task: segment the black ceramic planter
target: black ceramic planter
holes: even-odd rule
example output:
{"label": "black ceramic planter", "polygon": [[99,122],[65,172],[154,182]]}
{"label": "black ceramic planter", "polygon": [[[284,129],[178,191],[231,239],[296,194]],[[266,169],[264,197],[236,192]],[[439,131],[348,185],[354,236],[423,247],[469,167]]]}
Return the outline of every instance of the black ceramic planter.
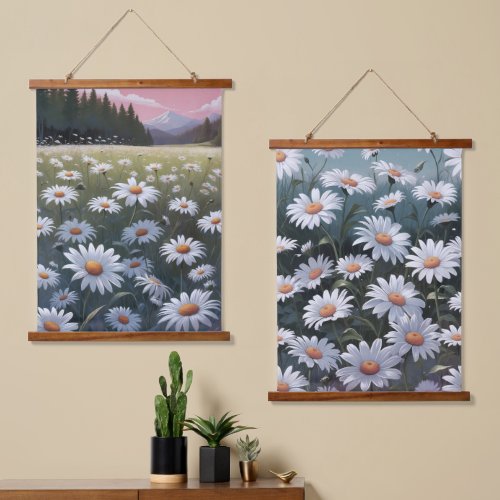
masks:
{"label": "black ceramic planter", "polygon": [[228,482],[230,479],[230,448],[225,446],[220,446],[213,448],[206,446],[202,446],[200,449],[200,482],[205,483]]}
{"label": "black ceramic planter", "polygon": [[177,483],[187,481],[187,437],[182,437],[168,438],[155,436],[151,438],[151,481],[161,483]]}

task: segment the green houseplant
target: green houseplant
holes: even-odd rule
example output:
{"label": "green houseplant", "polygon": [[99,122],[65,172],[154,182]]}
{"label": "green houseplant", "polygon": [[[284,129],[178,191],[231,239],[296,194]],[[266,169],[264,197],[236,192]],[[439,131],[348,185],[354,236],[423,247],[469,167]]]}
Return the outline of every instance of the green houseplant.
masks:
{"label": "green houseplant", "polygon": [[192,370],[187,371],[185,385],[182,362],[178,353],[174,351],[169,355],[170,393],[165,376],[159,376],[159,383],[161,390],[161,394],[155,396],[154,402],[155,410],[155,418],[154,425],[156,435],[151,438],[151,481],[164,483],[183,482],[187,480],[187,438],[183,436],[184,423],[187,405],[187,394],[191,385],[193,376]]}
{"label": "green houseplant", "polygon": [[221,441],[231,435],[246,430],[255,428],[239,425],[237,420],[238,415],[230,415],[228,411],[218,420],[213,416],[206,419],[200,417],[190,418],[185,421],[185,428],[194,432],[204,438],[207,442],[208,446],[204,446],[200,447],[200,482],[224,482],[229,481],[230,475],[230,451],[229,447],[221,445]]}
{"label": "green houseplant", "polygon": [[251,440],[247,434],[244,440],[241,438],[237,440],[237,447],[240,460],[239,464],[241,479],[246,482],[251,482],[257,480],[258,470],[258,464],[256,460],[261,451],[258,438]]}

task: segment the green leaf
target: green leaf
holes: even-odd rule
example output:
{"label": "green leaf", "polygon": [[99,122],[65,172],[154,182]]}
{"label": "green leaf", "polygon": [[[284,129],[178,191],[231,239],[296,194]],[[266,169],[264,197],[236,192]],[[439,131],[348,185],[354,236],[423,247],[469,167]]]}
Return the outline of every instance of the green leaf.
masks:
{"label": "green leaf", "polygon": [[84,331],[84,327],[86,327],[89,322],[95,317],[96,317],[99,312],[106,307],[108,306],[104,305],[97,308],[90,312],[82,323],[80,327],[80,331]]}
{"label": "green leaf", "polygon": [[116,303],[122,298],[127,296],[131,296],[134,300],[134,301],[136,305],[136,308],[138,304],[135,295],[130,292],[119,292],[115,294],[114,295],[108,305],[108,308],[115,304]]}
{"label": "green leaf", "polygon": [[166,380],[164,376],[160,376],[159,379],[159,384],[161,388],[163,394],[166,399],[168,397],[168,393],[167,384]]}
{"label": "green leaf", "polygon": [[418,163],[414,170],[415,174],[416,173],[420,172],[423,168],[423,167],[426,162],[427,161],[422,161]]}
{"label": "green leaf", "polygon": [[329,238],[325,236],[321,238],[318,244],[318,246],[324,245],[326,244],[331,245],[331,242]]}
{"label": "green leaf", "polygon": [[331,287],[331,290],[344,287],[350,290],[354,293],[357,293],[358,291],[357,287],[352,283],[346,280],[340,279],[339,279],[335,281]]}
{"label": "green leaf", "polygon": [[351,328],[347,328],[343,333],[341,339],[343,341],[353,340],[358,341],[363,341],[364,339],[363,338],[355,329]]}
{"label": "green leaf", "polygon": [[191,386],[193,377],[193,373],[192,370],[188,370],[187,374],[186,375],[186,382],[184,392],[187,394]]}
{"label": "green leaf", "polygon": [[428,374],[431,374],[451,368],[451,366],[445,365],[435,365],[435,366],[431,368],[428,372]]}
{"label": "green leaf", "polygon": [[456,290],[454,286],[450,285],[441,285],[438,289],[439,292],[443,291],[449,294],[449,296],[452,296],[456,294]]}

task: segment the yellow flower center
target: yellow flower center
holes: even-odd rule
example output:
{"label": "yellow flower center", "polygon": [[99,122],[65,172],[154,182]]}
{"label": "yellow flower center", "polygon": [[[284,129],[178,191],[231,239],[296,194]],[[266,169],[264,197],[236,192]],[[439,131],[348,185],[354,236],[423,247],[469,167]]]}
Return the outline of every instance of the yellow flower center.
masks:
{"label": "yellow flower center", "polygon": [[397,200],[393,198],[391,198],[386,200],[382,203],[386,206],[391,205],[397,203]]}
{"label": "yellow flower center", "polygon": [[305,210],[307,214],[313,215],[318,213],[323,209],[323,205],[321,203],[317,202],[313,202],[308,205]]}
{"label": "yellow flower center", "polygon": [[181,244],[176,247],[176,250],[178,253],[185,254],[189,253],[190,249],[190,246],[186,244]]}
{"label": "yellow flower center", "polygon": [[357,263],[351,263],[346,266],[346,270],[350,273],[354,273],[358,272],[361,268],[361,266]]}
{"label": "yellow flower center", "polygon": [[308,356],[312,359],[320,359],[323,357],[323,353],[318,349],[314,347],[310,346],[305,350],[305,351]]}
{"label": "yellow flower center", "polygon": [[74,227],[69,230],[70,235],[71,234],[74,235],[78,235],[82,234],[82,230],[78,227]]}
{"label": "yellow flower center", "polygon": [[131,263],[130,261],[129,268],[135,269],[134,268],[140,267],[141,264],[140,261],[132,261]]}
{"label": "yellow flower center", "polygon": [[211,223],[215,225],[219,224],[221,221],[222,220],[218,217],[215,217],[211,219]]}
{"label": "yellow flower center", "polygon": [[320,316],[324,318],[331,317],[336,313],[337,307],[332,304],[325,304],[319,311]]}
{"label": "yellow flower center", "polygon": [[196,274],[201,276],[201,275],[205,274],[205,270],[203,269],[198,269],[196,272]]}
{"label": "yellow flower center", "polygon": [[136,185],[131,185],[129,188],[129,192],[135,195],[138,195],[142,193],[142,189],[140,186]]}
{"label": "yellow flower center", "polygon": [[451,339],[455,341],[461,341],[462,337],[463,336],[459,333],[454,333],[456,334],[451,335]]}
{"label": "yellow flower center", "polygon": [[358,184],[359,183],[355,180],[350,178],[343,178],[341,181],[343,184],[352,187],[356,187]]}
{"label": "yellow flower center", "polygon": [[286,157],[287,157],[285,153],[283,151],[279,150],[280,151],[276,151],[276,161],[280,163],[285,161]]}
{"label": "yellow flower center", "polygon": [[422,334],[418,332],[412,331],[413,332],[408,332],[405,336],[405,338],[406,342],[413,346],[421,346],[424,342],[424,338]]}
{"label": "yellow flower center", "polygon": [[388,297],[389,301],[398,306],[402,306],[406,304],[406,300],[404,296],[401,294],[395,292],[391,292],[393,293],[388,294]]}
{"label": "yellow flower center", "polygon": [[178,310],[178,313],[183,316],[191,316],[199,312],[200,307],[196,304],[188,303],[180,306]]}
{"label": "yellow flower center", "polygon": [[43,324],[45,330],[51,332],[55,332],[60,331],[60,326],[57,322],[49,321],[45,321]]}
{"label": "yellow flower center", "polygon": [[109,208],[110,208],[110,204],[107,202],[101,202],[100,205],[101,207],[106,209]]}
{"label": "yellow flower center", "polygon": [[321,268],[317,268],[312,270],[311,270],[308,275],[310,280],[314,280],[318,278],[322,273],[322,269]]}
{"label": "yellow flower center", "polygon": [[150,276],[149,281],[152,283],[158,286],[161,285],[161,282],[157,279],[153,277],[151,277]]}
{"label": "yellow flower center", "polygon": [[425,268],[432,269],[437,267],[440,265],[441,261],[437,256],[432,256],[427,258],[426,258],[423,263]]}
{"label": "yellow flower center", "polygon": [[61,198],[65,196],[65,193],[62,191],[56,191],[55,193],[54,191],[54,196],[58,198]]}
{"label": "yellow flower center", "polygon": [[184,202],[182,202],[181,204],[180,202],[180,207],[184,209],[188,208],[189,207],[188,203]]}
{"label": "yellow flower center", "polygon": [[279,335],[277,337],[277,342],[279,342],[283,341],[283,337]]}
{"label": "yellow flower center", "polygon": [[98,262],[93,260],[88,260],[85,265],[85,269],[87,273],[93,276],[98,276],[102,274],[103,270],[103,266]]}
{"label": "yellow flower center", "polygon": [[436,191],[432,191],[428,193],[430,197],[437,200],[442,198],[442,194],[440,192]]}
{"label": "yellow flower center", "polygon": [[367,360],[363,362],[362,362],[360,366],[360,370],[363,374],[368,375],[373,375],[377,374],[380,370],[380,364],[375,361],[371,360]]}
{"label": "yellow flower center", "polygon": [[43,227],[43,225],[41,224],[37,224],[37,230],[41,230]]}
{"label": "yellow flower center", "polygon": [[49,274],[46,272],[40,272],[39,275],[39,277],[43,279],[47,279],[49,278]]}
{"label": "yellow flower center", "polygon": [[65,171],[65,176],[68,177],[73,177],[74,175],[75,174],[71,171],[67,171],[66,173]]}
{"label": "yellow flower center", "polygon": [[58,297],[60,301],[63,301],[67,299],[68,298],[68,294],[63,294]]}
{"label": "yellow flower center", "polygon": [[375,235],[375,240],[380,244],[384,246],[388,246],[392,245],[393,241],[392,236],[389,234],[380,232]]}
{"label": "yellow flower center", "polygon": [[145,228],[140,228],[136,230],[135,234],[137,237],[141,237],[146,235],[148,234],[148,230]]}
{"label": "yellow flower center", "polygon": [[282,294],[287,294],[293,291],[293,285],[288,283],[282,285],[279,290]]}
{"label": "yellow flower center", "polygon": [[393,177],[399,177],[401,176],[401,172],[395,169],[392,169],[392,168],[388,170],[389,175],[391,175]]}
{"label": "yellow flower center", "polygon": [[289,386],[287,383],[283,382],[278,382],[277,387],[277,391],[280,392],[289,392]]}
{"label": "yellow flower center", "polygon": [[124,315],[120,315],[118,316],[118,320],[121,324],[125,325],[129,323],[129,319],[128,316]]}

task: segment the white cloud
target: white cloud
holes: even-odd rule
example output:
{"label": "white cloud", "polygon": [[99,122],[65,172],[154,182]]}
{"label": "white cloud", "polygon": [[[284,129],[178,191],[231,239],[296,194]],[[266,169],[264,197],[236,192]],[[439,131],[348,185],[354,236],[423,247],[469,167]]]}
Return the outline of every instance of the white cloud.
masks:
{"label": "white cloud", "polygon": [[204,104],[199,108],[195,110],[189,111],[189,113],[210,112],[212,112],[220,114],[221,112],[222,97],[221,95],[216,98],[211,101],[211,102]]}
{"label": "white cloud", "polygon": [[119,89],[96,89],[97,95],[102,96],[106,93],[111,98],[129,103],[137,104],[154,108],[167,109],[167,108],[156,101],[155,99],[145,98],[136,94],[122,94]]}

